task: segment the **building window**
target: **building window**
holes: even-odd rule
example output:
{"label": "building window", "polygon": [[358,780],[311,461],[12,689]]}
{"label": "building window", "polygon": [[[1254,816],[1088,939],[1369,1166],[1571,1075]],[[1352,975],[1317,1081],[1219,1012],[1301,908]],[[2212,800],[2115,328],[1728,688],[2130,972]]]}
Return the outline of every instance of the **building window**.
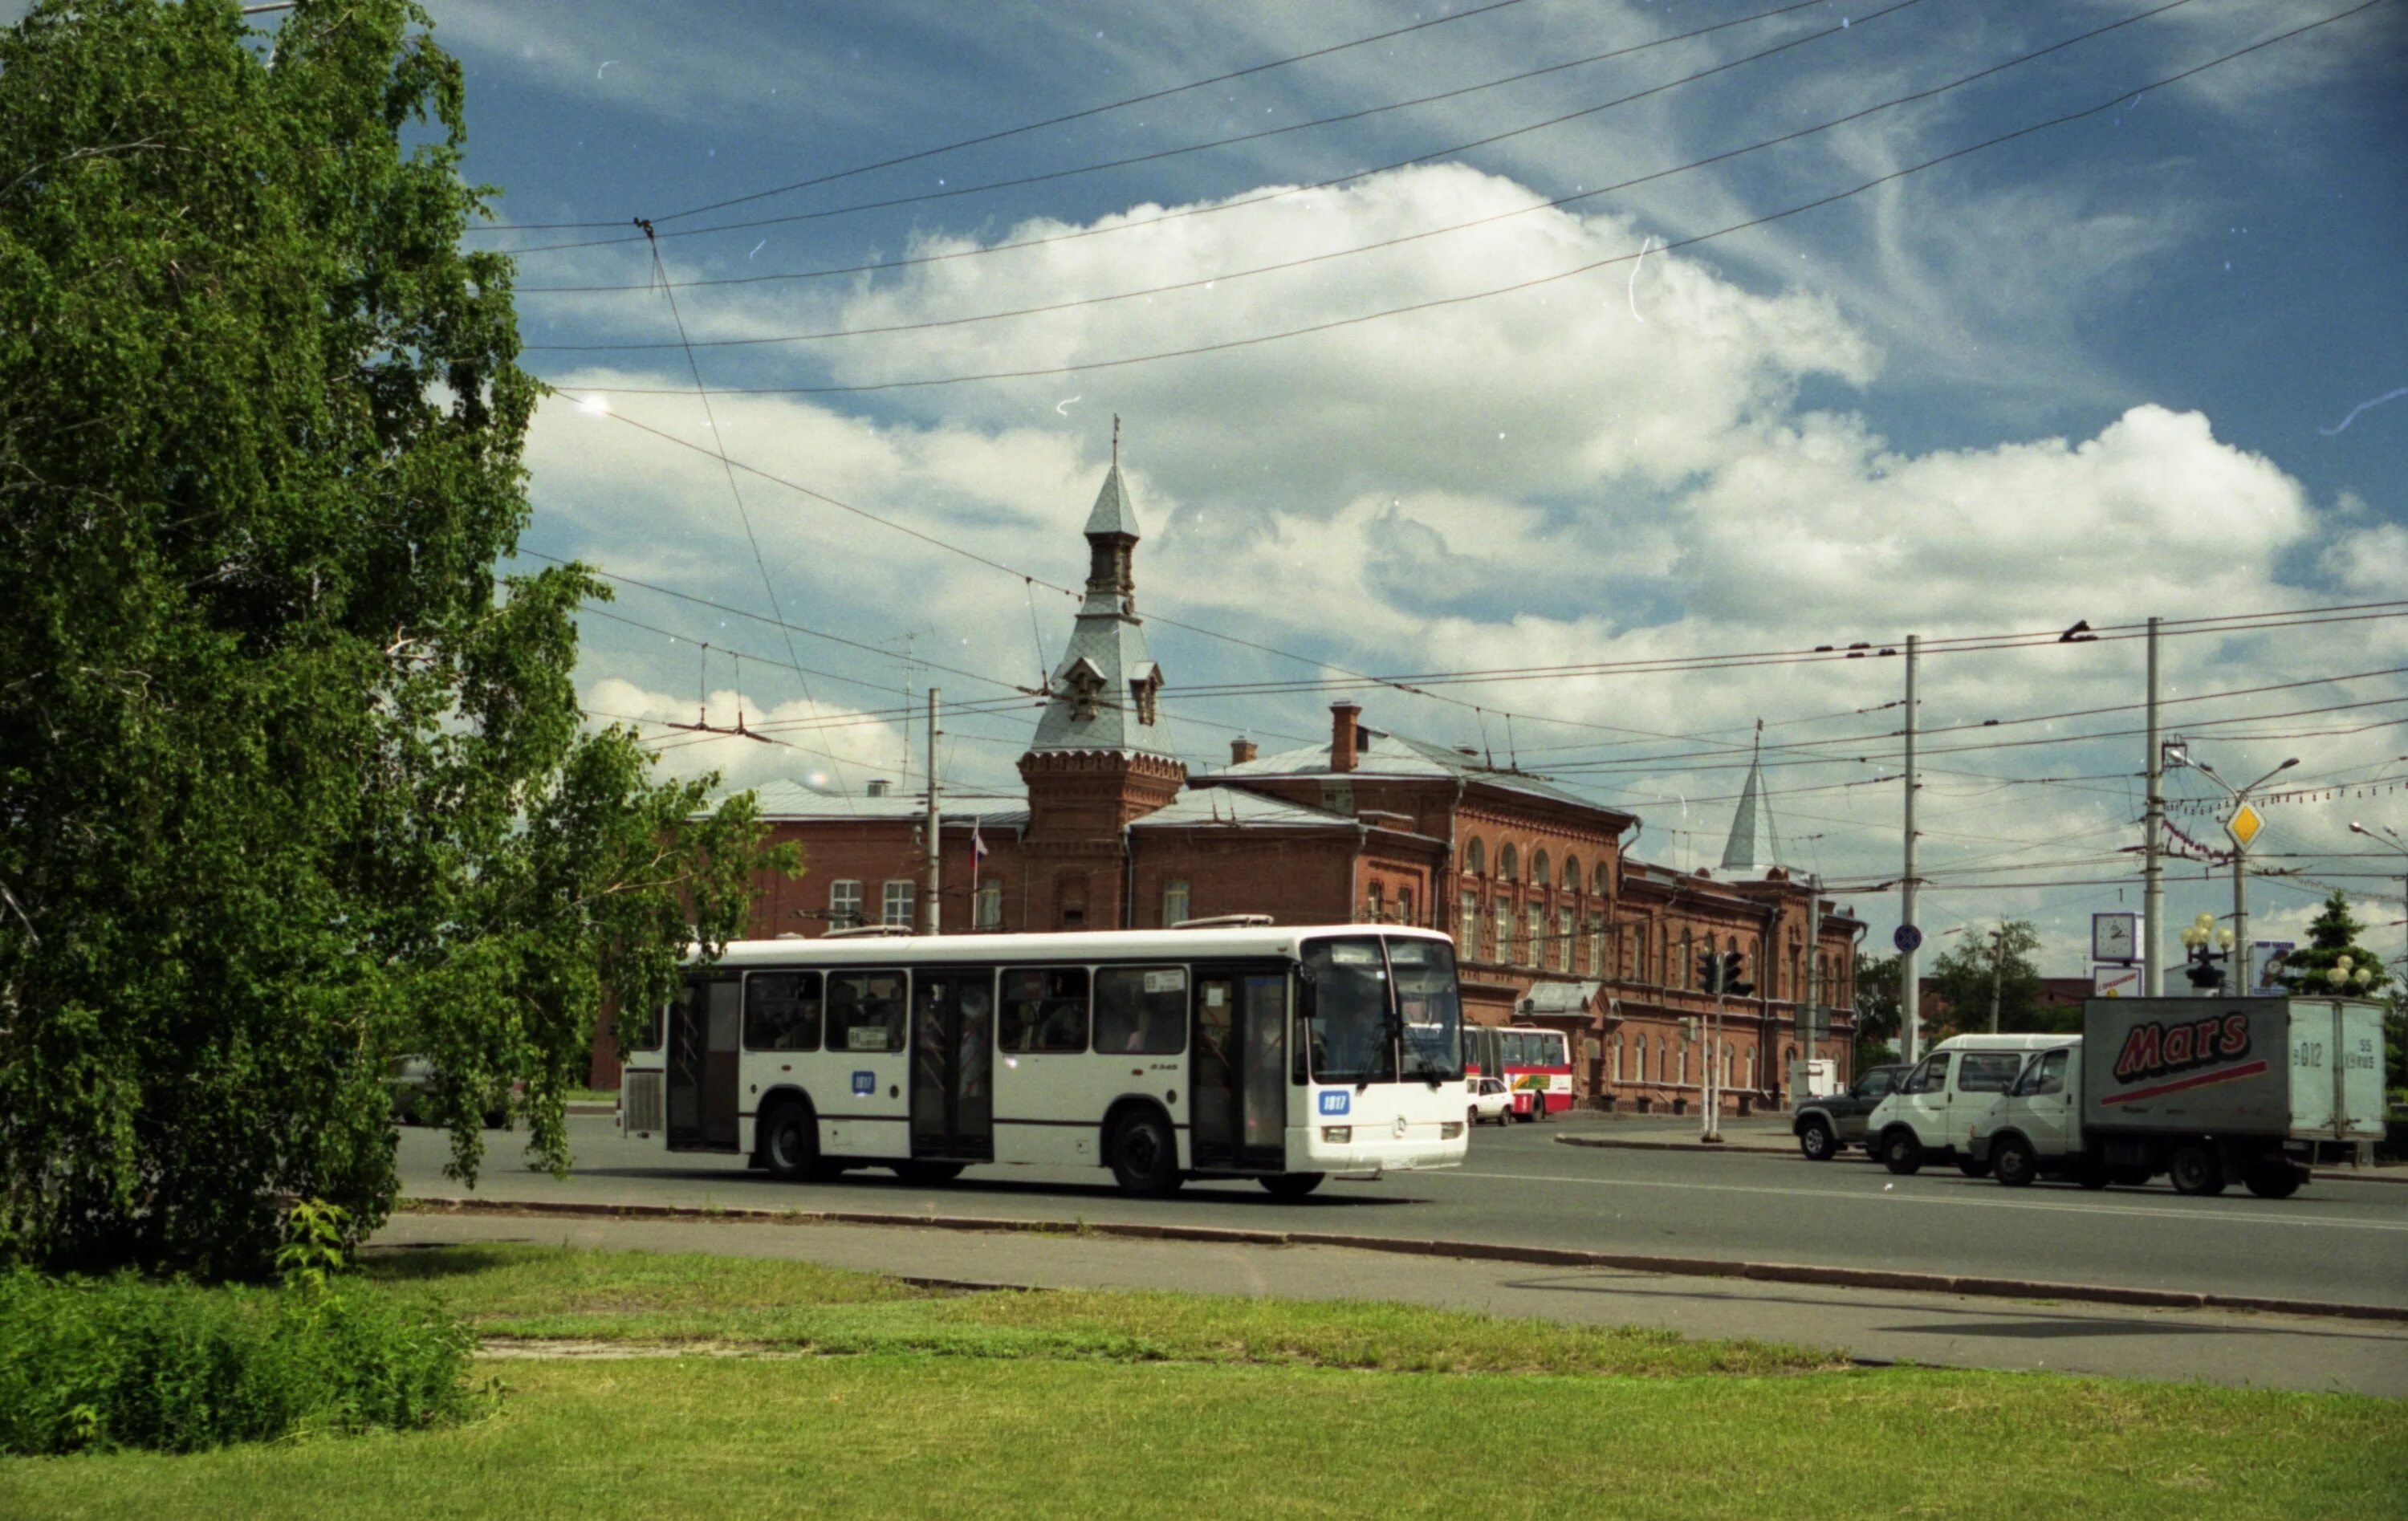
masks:
{"label": "building window", "polygon": [[1166,927],[1176,925],[1191,917],[1190,884],[1187,880],[1173,880],[1166,882],[1163,891],[1162,922]]}
{"label": "building window", "polygon": [[1538,967],[1550,960],[1545,954],[1544,949],[1547,940],[1544,910],[1534,904],[1527,908],[1525,915],[1527,940],[1523,959],[1525,965]]}
{"label": "building window", "polygon": [[1459,954],[1467,961],[1479,959],[1479,902],[1476,893],[1466,891],[1461,896],[1458,917]]}
{"label": "building window", "polygon": [[1593,890],[1597,896],[1603,897],[1610,895],[1611,877],[1609,864],[1601,862],[1595,868]]}
{"label": "building window", "polygon": [[1533,886],[1542,888],[1552,884],[1551,866],[1548,852],[1542,847],[1534,852],[1531,861],[1530,880]]}
{"label": "building window", "polygon": [[1412,888],[1399,888],[1397,899],[1397,920],[1399,924],[1411,926],[1417,924],[1414,914],[1414,897]]}
{"label": "building window", "polygon": [[1466,874],[1476,877],[1484,874],[1486,869],[1485,851],[1482,840],[1475,837],[1469,840],[1465,846],[1463,869]]}
{"label": "building window", "polygon": [[1554,955],[1550,958],[1556,969],[1568,972],[1572,969],[1573,949],[1575,939],[1575,913],[1571,908],[1560,908],[1556,914],[1556,938]]}
{"label": "building window", "polygon": [[1512,942],[1513,932],[1512,911],[1510,902],[1500,897],[1494,903],[1494,935],[1490,952],[1490,959],[1500,964],[1513,960]]}
{"label": "building window", "polygon": [[857,880],[838,880],[831,882],[827,914],[829,927],[855,927],[862,924],[863,883]]}
{"label": "building window", "polygon": [[1592,914],[1587,921],[1588,968],[1591,976],[1600,978],[1609,975],[1604,921],[1601,915]]}
{"label": "building window", "polygon": [[1382,884],[1374,881],[1368,888],[1365,905],[1365,921],[1375,924],[1384,922],[1383,896]]}
{"label": "building window", "polygon": [[915,883],[907,879],[887,881],[883,883],[881,924],[887,926],[896,926],[908,928],[912,926]]}
{"label": "building window", "polygon": [[973,914],[973,927],[981,929],[1000,929],[1002,923],[1002,884],[999,878],[991,876],[981,879],[975,897]]}
{"label": "building window", "polygon": [[1498,876],[1500,881],[1510,882],[1518,881],[1519,860],[1517,849],[1511,841],[1500,846],[1498,857]]}
{"label": "building window", "polygon": [[1563,868],[1562,884],[1565,891],[1576,894],[1580,889],[1582,882],[1580,864],[1576,856],[1568,856]]}

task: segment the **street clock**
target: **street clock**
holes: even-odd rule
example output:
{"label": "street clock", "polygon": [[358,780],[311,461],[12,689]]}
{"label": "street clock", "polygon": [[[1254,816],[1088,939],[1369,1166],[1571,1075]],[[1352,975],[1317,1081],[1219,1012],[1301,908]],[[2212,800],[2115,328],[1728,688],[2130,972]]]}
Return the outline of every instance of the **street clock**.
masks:
{"label": "street clock", "polygon": [[2138,915],[2131,912],[2110,912],[2093,914],[2093,960],[2101,963],[2128,963],[2139,959],[2137,928]]}

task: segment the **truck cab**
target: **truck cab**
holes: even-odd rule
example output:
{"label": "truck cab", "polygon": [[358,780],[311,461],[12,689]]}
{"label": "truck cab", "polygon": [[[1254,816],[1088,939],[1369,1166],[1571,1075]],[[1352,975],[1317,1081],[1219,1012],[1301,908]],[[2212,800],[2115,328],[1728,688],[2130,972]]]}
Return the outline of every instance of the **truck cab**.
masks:
{"label": "truck cab", "polygon": [[1977,1123],[2015,1081],[2032,1051],[2068,1043],[2068,1036],[2048,1034],[1959,1035],[1942,1041],[1913,1068],[1868,1118],[1867,1131],[1873,1153],[1894,1175],[1917,1173],[1927,1161],[1954,1161],[1968,1177],[1985,1176],[1989,1163],[1972,1148],[1972,1134]]}

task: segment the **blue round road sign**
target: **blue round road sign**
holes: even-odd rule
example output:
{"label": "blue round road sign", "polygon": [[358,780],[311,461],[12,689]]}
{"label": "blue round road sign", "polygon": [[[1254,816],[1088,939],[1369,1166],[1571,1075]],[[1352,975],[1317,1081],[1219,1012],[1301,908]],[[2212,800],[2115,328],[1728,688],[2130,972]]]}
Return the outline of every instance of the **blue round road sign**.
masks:
{"label": "blue round road sign", "polygon": [[1894,933],[1893,941],[1895,948],[1901,953],[1913,952],[1919,949],[1923,942],[1924,938],[1919,928],[1913,925],[1900,925]]}

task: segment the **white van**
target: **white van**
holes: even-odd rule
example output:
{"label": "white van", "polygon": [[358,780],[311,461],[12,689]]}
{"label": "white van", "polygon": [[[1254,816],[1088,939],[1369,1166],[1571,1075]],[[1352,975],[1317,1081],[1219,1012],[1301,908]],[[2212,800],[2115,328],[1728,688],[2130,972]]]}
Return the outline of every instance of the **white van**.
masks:
{"label": "white van", "polygon": [[1871,1152],[1893,1174],[1909,1175],[1918,1171],[1927,1160],[1955,1161],[1968,1177],[1983,1177],[1988,1172],[1987,1157],[1977,1158],[1971,1146],[1971,1131],[1996,1100],[2013,1084],[2030,1052],[2071,1043],[2067,1034],[1985,1034],[1952,1036],[1932,1048],[1869,1117],[1867,1128]]}

